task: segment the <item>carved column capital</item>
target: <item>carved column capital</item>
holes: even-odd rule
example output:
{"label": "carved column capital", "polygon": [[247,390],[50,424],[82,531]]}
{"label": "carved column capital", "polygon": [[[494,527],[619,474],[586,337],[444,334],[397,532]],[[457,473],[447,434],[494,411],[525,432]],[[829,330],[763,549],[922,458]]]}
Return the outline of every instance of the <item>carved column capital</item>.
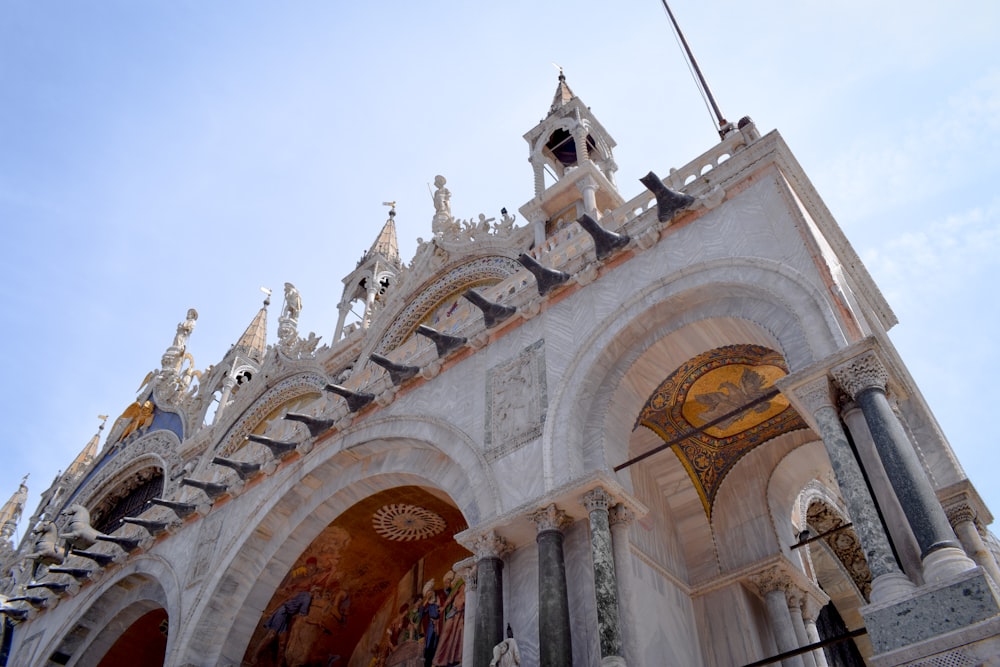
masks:
{"label": "carved column capital", "polygon": [[588,189],[597,189],[598,185],[597,180],[592,176],[588,175],[581,178],[576,182],[576,186],[582,195]]}
{"label": "carved column capital", "polygon": [[494,530],[475,538],[473,545],[477,561],[489,558],[501,558],[512,551],[513,549],[506,539],[496,534]]}
{"label": "carved column capital", "polygon": [[583,495],[580,501],[589,513],[595,510],[603,510],[607,512],[608,508],[611,504],[611,494],[604,490],[604,487],[599,486],[595,489],[592,489]]}
{"label": "carved column capital", "polygon": [[873,388],[878,388],[885,391],[888,383],[889,375],[885,367],[874,351],[867,351],[852,359],[831,369],[832,374],[840,387],[852,398],[856,398],[857,394],[866,389]]}
{"label": "carved column capital", "polygon": [[477,566],[474,558],[467,558],[453,565],[452,570],[465,582],[468,589],[475,591],[477,587]]}
{"label": "carved column capital", "polygon": [[618,503],[609,510],[609,525],[614,526],[618,524],[630,525],[635,519],[635,515],[633,511],[621,503]]}
{"label": "carved column capital", "polygon": [[748,576],[747,581],[757,592],[762,598],[768,593],[775,591],[788,591],[792,583],[789,577],[780,567],[774,566]]}
{"label": "carved column capital", "polygon": [[804,407],[812,414],[815,415],[820,410],[827,407],[835,408],[834,398],[830,382],[827,376],[823,376],[812,381],[798,388],[795,393]]}
{"label": "carved column capital", "polygon": [[963,522],[976,522],[977,516],[975,510],[969,504],[962,502],[945,507],[946,514],[950,524],[954,527]]}
{"label": "carved column capital", "polygon": [[562,532],[572,524],[573,520],[565,511],[559,510],[555,504],[551,504],[546,507],[538,510],[529,514],[529,518],[536,526],[538,533],[552,530]]}

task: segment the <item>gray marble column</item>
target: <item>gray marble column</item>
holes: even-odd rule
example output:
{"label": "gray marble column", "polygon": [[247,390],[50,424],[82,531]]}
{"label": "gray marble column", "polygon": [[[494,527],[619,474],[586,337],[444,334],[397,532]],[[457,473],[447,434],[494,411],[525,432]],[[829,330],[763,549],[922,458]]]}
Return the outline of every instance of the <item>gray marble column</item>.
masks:
{"label": "gray marble column", "polygon": [[[821,606],[813,599],[808,597],[804,600],[802,608],[803,620],[809,644],[818,643],[821,639],[816,625]],[[821,648],[810,652],[817,667],[828,667],[825,651]]]}
{"label": "gray marble column", "polygon": [[632,511],[619,502],[609,510],[609,519],[616,570],[616,576],[618,587],[618,596],[625,658],[629,667],[638,667],[642,664],[637,646],[634,594],[635,590],[632,575],[632,558],[630,546],[630,529],[635,517]]}
{"label": "gray marble column", "polygon": [[566,573],[563,546],[565,528],[572,524],[572,519],[564,512],[551,504],[545,508],[532,513],[529,517],[537,527],[538,562],[539,572],[538,588],[539,604],[538,611],[540,667],[567,667],[572,664],[572,647]]}
{"label": "gray marble column", "polygon": [[[810,644],[807,633],[802,612],[803,594],[793,587],[786,592],[786,599],[794,633],[796,637],[796,642],[799,647]],[[816,667],[815,660],[811,652],[802,654],[803,663],[805,667]]]}
{"label": "gray marble column", "polygon": [[[789,611],[786,590],[790,583],[786,575],[777,568],[773,568],[750,577],[751,582],[756,586],[765,603],[770,627],[779,653],[783,653],[797,649],[799,646]],[[781,661],[782,667],[805,667],[801,656],[794,656]]]}
{"label": "gray marble column", "polygon": [[913,447],[889,403],[886,392],[888,373],[874,352],[870,350],[831,370],[837,382],[859,405],[895,493],[906,510],[908,521],[920,547],[925,579],[931,582],[939,581],[973,568],[974,564],[962,551]]}
{"label": "gray marble column", "polygon": [[504,639],[503,626],[503,602],[502,585],[503,555],[510,551],[507,541],[492,531],[475,540],[477,580],[476,598],[476,618],[472,667],[488,667],[492,657],[493,648]]}
{"label": "gray marble column", "polygon": [[814,417],[855,530],[860,542],[873,577],[871,598],[873,602],[890,599],[906,594],[914,589],[914,585],[900,570],[884,533],[873,501],[835,409],[830,384],[825,376],[796,389],[795,394]]}
{"label": "gray marble column", "polygon": [[966,553],[981,567],[990,575],[996,585],[1000,588],[1000,567],[982,539],[976,523],[976,513],[968,503],[963,503],[949,507],[947,511],[947,516],[957,535]]}
{"label": "gray marble column", "polygon": [[582,501],[589,514],[596,600],[598,620],[598,630],[602,667],[624,664],[614,560],[608,513],[611,497],[603,488],[597,487],[583,496]]}

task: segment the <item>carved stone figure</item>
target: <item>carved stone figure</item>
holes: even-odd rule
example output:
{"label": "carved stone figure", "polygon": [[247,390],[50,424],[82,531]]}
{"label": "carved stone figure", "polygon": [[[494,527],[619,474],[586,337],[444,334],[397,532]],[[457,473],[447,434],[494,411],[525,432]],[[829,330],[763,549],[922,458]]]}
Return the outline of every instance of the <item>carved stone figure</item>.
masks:
{"label": "carved stone figure", "polygon": [[24,559],[34,561],[33,578],[37,575],[39,565],[58,565],[63,563],[65,556],[65,551],[59,547],[59,536],[57,526],[52,521],[42,521],[33,529],[32,534],[36,536],[32,552],[26,555]]}
{"label": "carved stone figure", "polygon": [[299,292],[292,283],[286,281],[284,289],[284,303],[281,317],[297,321],[302,307],[301,298]]}
{"label": "carved stone figure", "polygon": [[147,400],[141,404],[137,401],[129,405],[113,425],[111,433],[114,434],[118,429],[122,429],[120,435],[115,442],[120,442],[124,441],[131,435],[136,432],[143,433],[153,421],[154,413],[154,406],[151,401]]}
{"label": "carved stone figure", "polygon": [[178,324],[174,340],[172,346],[181,351],[180,354],[185,350],[187,341],[195,326],[198,316],[196,309],[192,308],[187,311],[187,316],[184,322]]}
{"label": "carved stone figure", "polygon": [[521,664],[519,651],[517,643],[514,639],[512,630],[509,624],[507,626],[507,638],[495,646],[493,652],[493,657],[490,663],[490,667],[515,667]]}
{"label": "carved stone figure", "polygon": [[432,194],[435,210],[435,214],[432,220],[432,230],[435,236],[440,238],[451,232],[457,226],[452,215],[450,203],[451,192],[445,187],[446,181],[445,176],[437,175],[434,180],[436,189]]}
{"label": "carved stone figure", "polygon": [[73,504],[61,512],[62,515],[69,517],[69,531],[58,535],[74,549],[87,549],[97,542],[97,537],[103,534],[92,527],[90,521],[90,513],[85,507],[79,504]]}

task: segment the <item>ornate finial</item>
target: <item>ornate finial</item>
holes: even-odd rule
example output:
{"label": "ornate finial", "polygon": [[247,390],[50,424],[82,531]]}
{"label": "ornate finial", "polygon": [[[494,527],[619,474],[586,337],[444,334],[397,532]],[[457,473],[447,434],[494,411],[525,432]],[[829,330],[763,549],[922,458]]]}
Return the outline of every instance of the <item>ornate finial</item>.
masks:
{"label": "ornate finial", "polygon": [[390,207],[389,215],[392,219],[396,213],[395,209],[396,201],[388,201],[383,203],[381,205]]}
{"label": "ornate finial", "polygon": [[272,293],[272,289],[262,286],[258,289],[265,294],[264,306],[266,307],[270,305],[270,297]]}
{"label": "ornate finial", "polygon": [[557,64],[553,62],[552,65],[558,70],[559,74],[558,79],[561,81],[565,81],[566,78],[564,74],[564,70],[562,66]]}
{"label": "ornate finial", "polygon": [[106,415],[101,414],[103,415],[98,415],[97,418],[101,420],[101,423],[98,429],[98,432],[102,432],[105,427],[106,422],[109,417],[110,416]]}

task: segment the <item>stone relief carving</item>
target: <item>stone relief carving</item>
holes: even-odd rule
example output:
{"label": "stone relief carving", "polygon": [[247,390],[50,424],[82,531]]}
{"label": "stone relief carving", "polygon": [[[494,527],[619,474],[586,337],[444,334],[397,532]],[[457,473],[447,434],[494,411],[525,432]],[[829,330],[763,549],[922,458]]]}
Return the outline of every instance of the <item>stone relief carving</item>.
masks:
{"label": "stone relief carving", "polygon": [[525,349],[515,358],[490,369],[487,374],[486,453],[489,458],[496,459],[513,451],[541,435],[547,410],[547,396],[545,376],[544,341],[540,340]]}
{"label": "stone relief carving", "polygon": [[852,398],[856,398],[857,394],[865,389],[875,387],[885,390],[888,382],[889,376],[887,371],[874,351],[868,351],[832,369],[832,373],[837,382]]}

